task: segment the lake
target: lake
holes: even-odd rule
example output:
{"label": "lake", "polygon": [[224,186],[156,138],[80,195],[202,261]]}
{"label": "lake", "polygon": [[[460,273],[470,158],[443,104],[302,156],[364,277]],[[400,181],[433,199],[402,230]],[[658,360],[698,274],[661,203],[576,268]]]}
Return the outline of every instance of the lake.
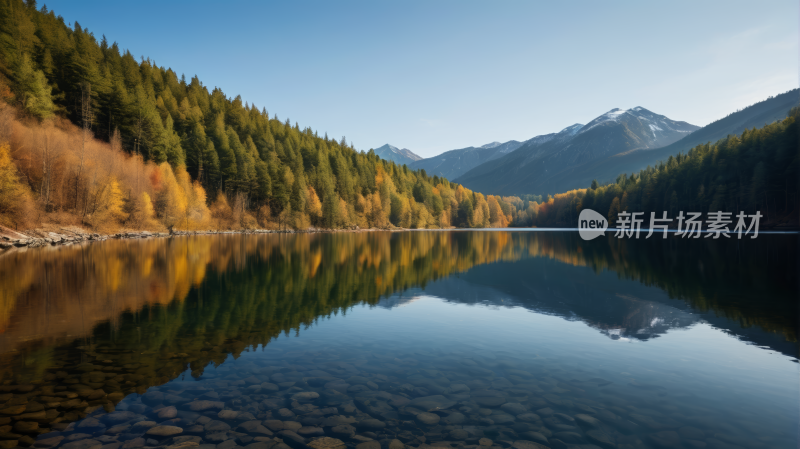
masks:
{"label": "lake", "polygon": [[0,254],[0,449],[22,446],[74,449],[128,449],[154,447],[217,449],[401,449],[405,447],[480,448],[797,448],[800,417],[800,372],[798,361],[798,234],[760,234],[757,239],[617,239],[610,236],[583,242],[575,231],[458,231],[439,231],[193,236],[137,240],[116,240]]}

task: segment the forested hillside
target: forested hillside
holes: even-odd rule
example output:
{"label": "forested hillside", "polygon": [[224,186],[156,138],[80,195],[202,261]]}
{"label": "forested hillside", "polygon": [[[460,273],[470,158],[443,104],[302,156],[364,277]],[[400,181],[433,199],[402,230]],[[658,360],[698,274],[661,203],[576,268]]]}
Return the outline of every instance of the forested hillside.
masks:
{"label": "forested hillside", "polygon": [[[344,138],[335,140],[273,114],[238,97],[229,99],[219,88],[209,89],[195,76],[190,80],[146,58],[138,59],[104,37],[98,39],[76,22],[69,27],[60,16],[33,1],[0,0],[0,97],[14,109],[5,113],[0,162],[5,192],[0,197],[0,217],[8,226],[32,226],[43,220],[69,216],[91,226],[154,227],[238,227],[289,226],[296,228],[392,227],[505,226],[513,214],[513,207],[498,197],[485,197],[446,180],[356,151]],[[207,208],[206,196],[215,200]]]}
{"label": "forested hillside", "polygon": [[612,225],[620,211],[645,212],[644,217],[649,220],[650,212],[655,212],[659,218],[665,210],[670,218],[675,218],[680,211],[705,213],[713,211],[732,212],[735,216],[740,210],[752,215],[758,210],[762,215],[761,224],[798,226],[800,210],[800,131],[798,124],[800,108],[795,107],[784,120],[767,125],[762,128],[745,130],[741,135],[731,135],[712,144],[697,145],[689,151],[631,175],[621,174],[614,183],[602,186],[594,182],[591,188],[574,190],[547,198],[544,202],[529,201],[519,205],[520,210],[515,217],[515,224],[521,226],[576,226],[580,210],[591,209],[604,214]]}

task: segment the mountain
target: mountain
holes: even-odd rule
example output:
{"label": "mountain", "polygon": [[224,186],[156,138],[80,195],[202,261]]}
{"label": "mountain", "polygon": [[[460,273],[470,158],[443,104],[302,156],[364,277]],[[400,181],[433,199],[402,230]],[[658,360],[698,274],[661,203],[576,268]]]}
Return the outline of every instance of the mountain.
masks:
{"label": "mountain", "polygon": [[453,179],[486,162],[503,156],[519,148],[524,143],[513,140],[504,143],[494,142],[478,147],[470,147],[448,151],[437,156],[417,161],[409,165],[409,168],[416,169],[423,169],[430,175],[438,175],[449,179]]}
{"label": "mountain", "polygon": [[400,165],[405,164],[409,165],[414,162],[422,159],[423,158],[407,149],[399,149],[396,147],[389,144],[386,144],[373,150],[378,156],[385,160],[394,162]]}
{"label": "mountain", "polygon": [[517,149],[503,156],[477,166],[456,179],[467,187],[474,188],[478,185],[481,192],[496,194],[554,193],[585,186],[570,179],[564,179],[563,173],[577,166],[635,150],[663,147],[681,139],[699,128],[685,122],[673,120],[640,107],[636,107],[627,110],[613,109],[584,125],[576,124],[566,128],[557,133],[538,136],[527,141]]}
{"label": "mountain", "polygon": [[619,174],[636,172],[661,161],[665,161],[671,156],[686,152],[697,145],[716,141],[730,135],[740,135],[745,129],[760,128],[767,124],[786,118],[790,109],[800,104],[800,89],[795,89],[750,106],[727,116],[708,125],[667,146],[655,149],[643,149],[615,155],[575,166],[561,173],[561,179],[552,179],[552,189],[547,189],[547,193],[566,191],[570,189],[588,187],[594,178],[602,183],[613,181]]}
{"label": "mountain", "polygon": [[[552,194],[589,186],[594,178],[602,183],[613,181],[619,174],[635,172],[688,150],[696,145],[715,141],[732,134],[740,134],[746,129],[763,126],[786,117],[791,108],[797,106],[800,89],[795,89],[742,109],[691,133],[671,133],[664,126],[682,122],[656,122],[640,108],[624,111],[632,114],[620,114],[620,110],[612,110],[589,123],[579,131],[574,140],[569,140],[566,129],[559,133],[562,142],[550,141],[535,143],[533,138],[516,151],[506,156],[479,166],[457,179],[467,187],[481,186],[483,193],[506,194]],[[619,145],[615,151],[611,142],[601,140],[612,138],[615,119],[629,122],[633,115],[641,115],[640,123],[647,125],[644,135],[649,128],[652,132],[648,144],[624,150]],[[563,159],[549,157],[560,151],[575,151],[580,149],[579,135],[584,146],[590,143],[586,141],[586,134],[600,138],[595,147],[609,149],[600,157],[575,153],[572,164],[558,166]],[[592,131],[607,128],[604,135],[594,136],[588,132],[590,127]],[[669,143],[668,134],[679,138]]]}

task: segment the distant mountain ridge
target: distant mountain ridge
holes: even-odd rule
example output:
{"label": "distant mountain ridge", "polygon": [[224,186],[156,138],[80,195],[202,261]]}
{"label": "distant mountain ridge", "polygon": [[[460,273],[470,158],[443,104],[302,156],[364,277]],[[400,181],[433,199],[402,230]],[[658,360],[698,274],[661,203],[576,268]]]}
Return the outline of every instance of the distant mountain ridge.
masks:
{"label": "distant mountain ridge", "polygon": [[[613,181],[619,174],[636,172],[700,144],[715,141],[730,134],[740,134],[746,128],[760,127],[786,117],[790,109],[800,104],[800,89],[795,89],[765,100],[733,113],[702,128],[685,122],[673,120],[640,107],[624,110],[615,108],[597,117],[585,125],[576,123],[558,132],[536,136],[523,142],[513,140],[503,143],[495,141],[484,145],[451,150],[430,158],[422,158],[407,150],[399,150],[391,145],[381,147],[384,159],[399,158],[412,169],[424,169],[428,175],[438,175],[485,194],[513,195],[530,193],[537,194],[554,194],[589,186],[594,178],[602,183]],[[403,151],[407,151],[415,158],[412,162],[401,158]]]}
{"label": "distant mountain ridge", "polygon": [[401,149],[389,144],[386,144],[373,150],[381,158],[388,161],[393,161],[400,165],[405,164],[409,165],[414,162],[422,159],[422,157],[405,148]]}
{"label": "distant mountain ridge", "polygon": [[596,118],[585,125],[575,124],[556,133],[534,137],[515,150],[501,157],[479,165],[454,180],[466,186],[488,194],[556,193],[561,186],[553,188],[553,180],[558,179],[560,173],[575,166],[622,153],[643,149],[659,148],[679,140],[699,128],[686,122],[673,120],[640,107],[625,110],[615,108]]}
{"label": "distant mountain ridge", "polygon": [[517,149],[523,142],[512,140],[504,143],[494,142],[478,147],[470,147],[448,151],[437,156],[425,159],[419,160],[409,165],[409,168],[416,169],[424,169],[427,174],[441,176],[451,180],[472,169],[486,162],[503,156]]}

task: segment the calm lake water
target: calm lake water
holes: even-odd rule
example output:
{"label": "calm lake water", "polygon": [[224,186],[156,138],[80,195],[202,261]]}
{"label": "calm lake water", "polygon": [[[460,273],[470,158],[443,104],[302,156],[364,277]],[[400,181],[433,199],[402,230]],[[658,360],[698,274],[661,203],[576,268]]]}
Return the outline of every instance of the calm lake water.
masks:
{"label": "calm lake water", "polygon": [[131,449],[141,447],[247,449],[400,449],[404,447],[489,448],[797,448],[800,419],[800,371],[798,363],[798,235],[761,233],[756,240],[598,239],[586,243],[574,232],[498,231],[424,231],[285,235],[231,235],[109,241],[69,247],[54,247],[0,255],[0,448]]}

